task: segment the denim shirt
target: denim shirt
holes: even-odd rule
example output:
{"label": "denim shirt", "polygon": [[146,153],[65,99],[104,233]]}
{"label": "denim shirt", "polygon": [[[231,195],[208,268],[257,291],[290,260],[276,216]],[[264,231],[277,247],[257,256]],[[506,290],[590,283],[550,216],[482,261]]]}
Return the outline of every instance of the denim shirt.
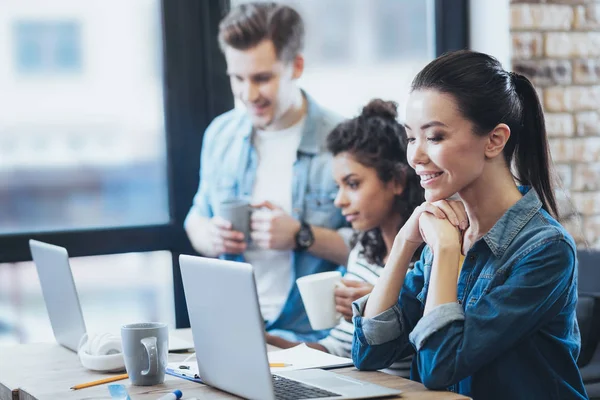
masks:
{"label": "denim shirt", "polygon": [[575,313],[577,298],[577,261],[574,241],[561,225],[545,211],[535,191],[522,187],[523,197],[501,217],[491,230],[473,245],[466,255],[457,286],[457,303],[441,304],[423,316],[433,259],[431,250],[427,247],[412,271],[408,273],[396,305],[372,318],[362,318],[368,295],[353,304],[355,330],[352,355],[355,365],[362,370],[381,369],[416,351],[411,370],[411,378],[432,389],[446,389],[479,399],[582,399],[587,397],[576,362],[580,348],[580,335]]}
{"label": "denim shirt", "polygon": [[[201,154],[200,181],[199,188],[185,222],[187,224],[191,214],[196,213],[209,218],[213,217],[216,205],[222,200],[230,198],[251,198],[258,164],[258,154],[252,143],[253,126],[246,112],[234,109],[221,115],[214,120],[207,129],[204,136]],[[332,229],[343,228],[345,221],[339,209],[333,203],[338,190],[332,174],[331,165],[332,155],[326,150],[326,137],[342,119],[342,118],[320,107],[310,96],[303,92],[308,104],[305,124],[293,169],[292,187],[281,190],[292,190],[292,216],[311,225]],[[314,256],[306,251],[292,253],[293,274],[290,278],[293,284],[281,313],[276,319],[266,322],[266,330],[290,330],[301,335],[287,338],[298,340],[317,340],[325,336],[327,332],[313,332],[311,328],[295,282],[298,277],[336,269],[338,265]],[[237,261],[244,261],[243,255],[225,255],[220,258]],[[352,234],[345,227],[340,233],[346,239]]]}

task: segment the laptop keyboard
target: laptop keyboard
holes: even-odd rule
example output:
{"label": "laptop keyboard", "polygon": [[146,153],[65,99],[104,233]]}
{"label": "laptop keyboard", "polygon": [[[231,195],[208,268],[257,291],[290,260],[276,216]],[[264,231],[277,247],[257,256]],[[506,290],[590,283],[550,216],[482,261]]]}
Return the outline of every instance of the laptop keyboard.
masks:
{"label": "laptop keyboard", "polygon": [[331,397],[339,397],[341,395],[293,380],[285,378],[280,376],[272,375],[275,396],[277,400],[290,400],[313,399]]}

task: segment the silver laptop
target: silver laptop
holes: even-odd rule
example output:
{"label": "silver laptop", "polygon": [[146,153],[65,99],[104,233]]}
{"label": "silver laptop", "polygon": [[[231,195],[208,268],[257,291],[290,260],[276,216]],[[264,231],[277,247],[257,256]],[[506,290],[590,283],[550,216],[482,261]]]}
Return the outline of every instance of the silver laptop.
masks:
{"label": "silver laptop", "polygon": [[32,256],[36,266],[44,299],[55,338],[59,344],[71,350],[76,351],[80,340],[87,331],[70,267],[67,249],[30,239],[29,243]]}
{"label": "silver laptop", "polygon": [[253,271],[250,264],[199,257],[181,255],[179,259],[200,377],[206,384],[245,398],[262,400],[319,398],[324,399],[358,399],[399,395],[400,391],[361,381],[320,369],[287,371],[272,375],[270,371],[264,334],[264,324],[260,311]]}
{"label": "silver laptop", "polygon": [[[36,266],[44,299],[54,335],[58,343],[67,348],[74,351],[78,350],[79,341],[86,332],[86,328],[81,307],[69,262],[68,252],[65,248],[30,239],[29,244],[33,260]],[[169,351],[187,350],[194,347],[192,343],[170,334],[169,343]]]}

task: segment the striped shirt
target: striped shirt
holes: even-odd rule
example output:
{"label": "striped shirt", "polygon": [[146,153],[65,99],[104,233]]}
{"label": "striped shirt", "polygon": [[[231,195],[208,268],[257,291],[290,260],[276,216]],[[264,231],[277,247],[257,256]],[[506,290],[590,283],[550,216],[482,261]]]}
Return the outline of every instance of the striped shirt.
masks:
{"label": "striped shirt", "polygon": [[[350,253],[348,260],[348,267],[343,279],[366,282],[375,285],[383,269],[380,265],[369,263],[361,253],[362,247],[360,243],[357,243]],[[331,330],[328,336],[319,341],[330,353],[339,356],[350,358],[354,331],[354,324],[342,318],[339,324]],[[387,369],[381,370],[384,372],[408,378],[410,373],[410,369],[412,356],[395,363]]]}

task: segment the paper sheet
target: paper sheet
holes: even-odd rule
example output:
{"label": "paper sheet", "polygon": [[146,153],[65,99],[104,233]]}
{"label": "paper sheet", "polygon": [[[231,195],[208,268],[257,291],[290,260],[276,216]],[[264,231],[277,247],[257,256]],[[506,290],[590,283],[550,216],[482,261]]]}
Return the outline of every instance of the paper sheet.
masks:
{"label": "paper sheet", "polygon": [[[268,352],[268,358],[270,363],[284,363],[290,365],[285,367],[271,367],[271,372],[275,372],[317,368],[326,369],[344,367],[353,365],[352,359],[340,357],[311,348],[305,344],[301,344],[292,348]],[[172,362],[168,364],[167,373],[200,383],[201,379],[193,379],[198,373],[197,364],[195,360],[184,362]],[[184,365],[183,369],[179,368]]]}
{"label": "paper sheet", "polygon": [[353,365],[352,359],[340,357],[311,348],[303,343],[292,348],[273,351],[268,353],[268,358],[270,363],[283,363],[290,364],[290,366],[284,367],[271,368],[272,372],[317,368],[321,368],[325,369],[343,367]]}

